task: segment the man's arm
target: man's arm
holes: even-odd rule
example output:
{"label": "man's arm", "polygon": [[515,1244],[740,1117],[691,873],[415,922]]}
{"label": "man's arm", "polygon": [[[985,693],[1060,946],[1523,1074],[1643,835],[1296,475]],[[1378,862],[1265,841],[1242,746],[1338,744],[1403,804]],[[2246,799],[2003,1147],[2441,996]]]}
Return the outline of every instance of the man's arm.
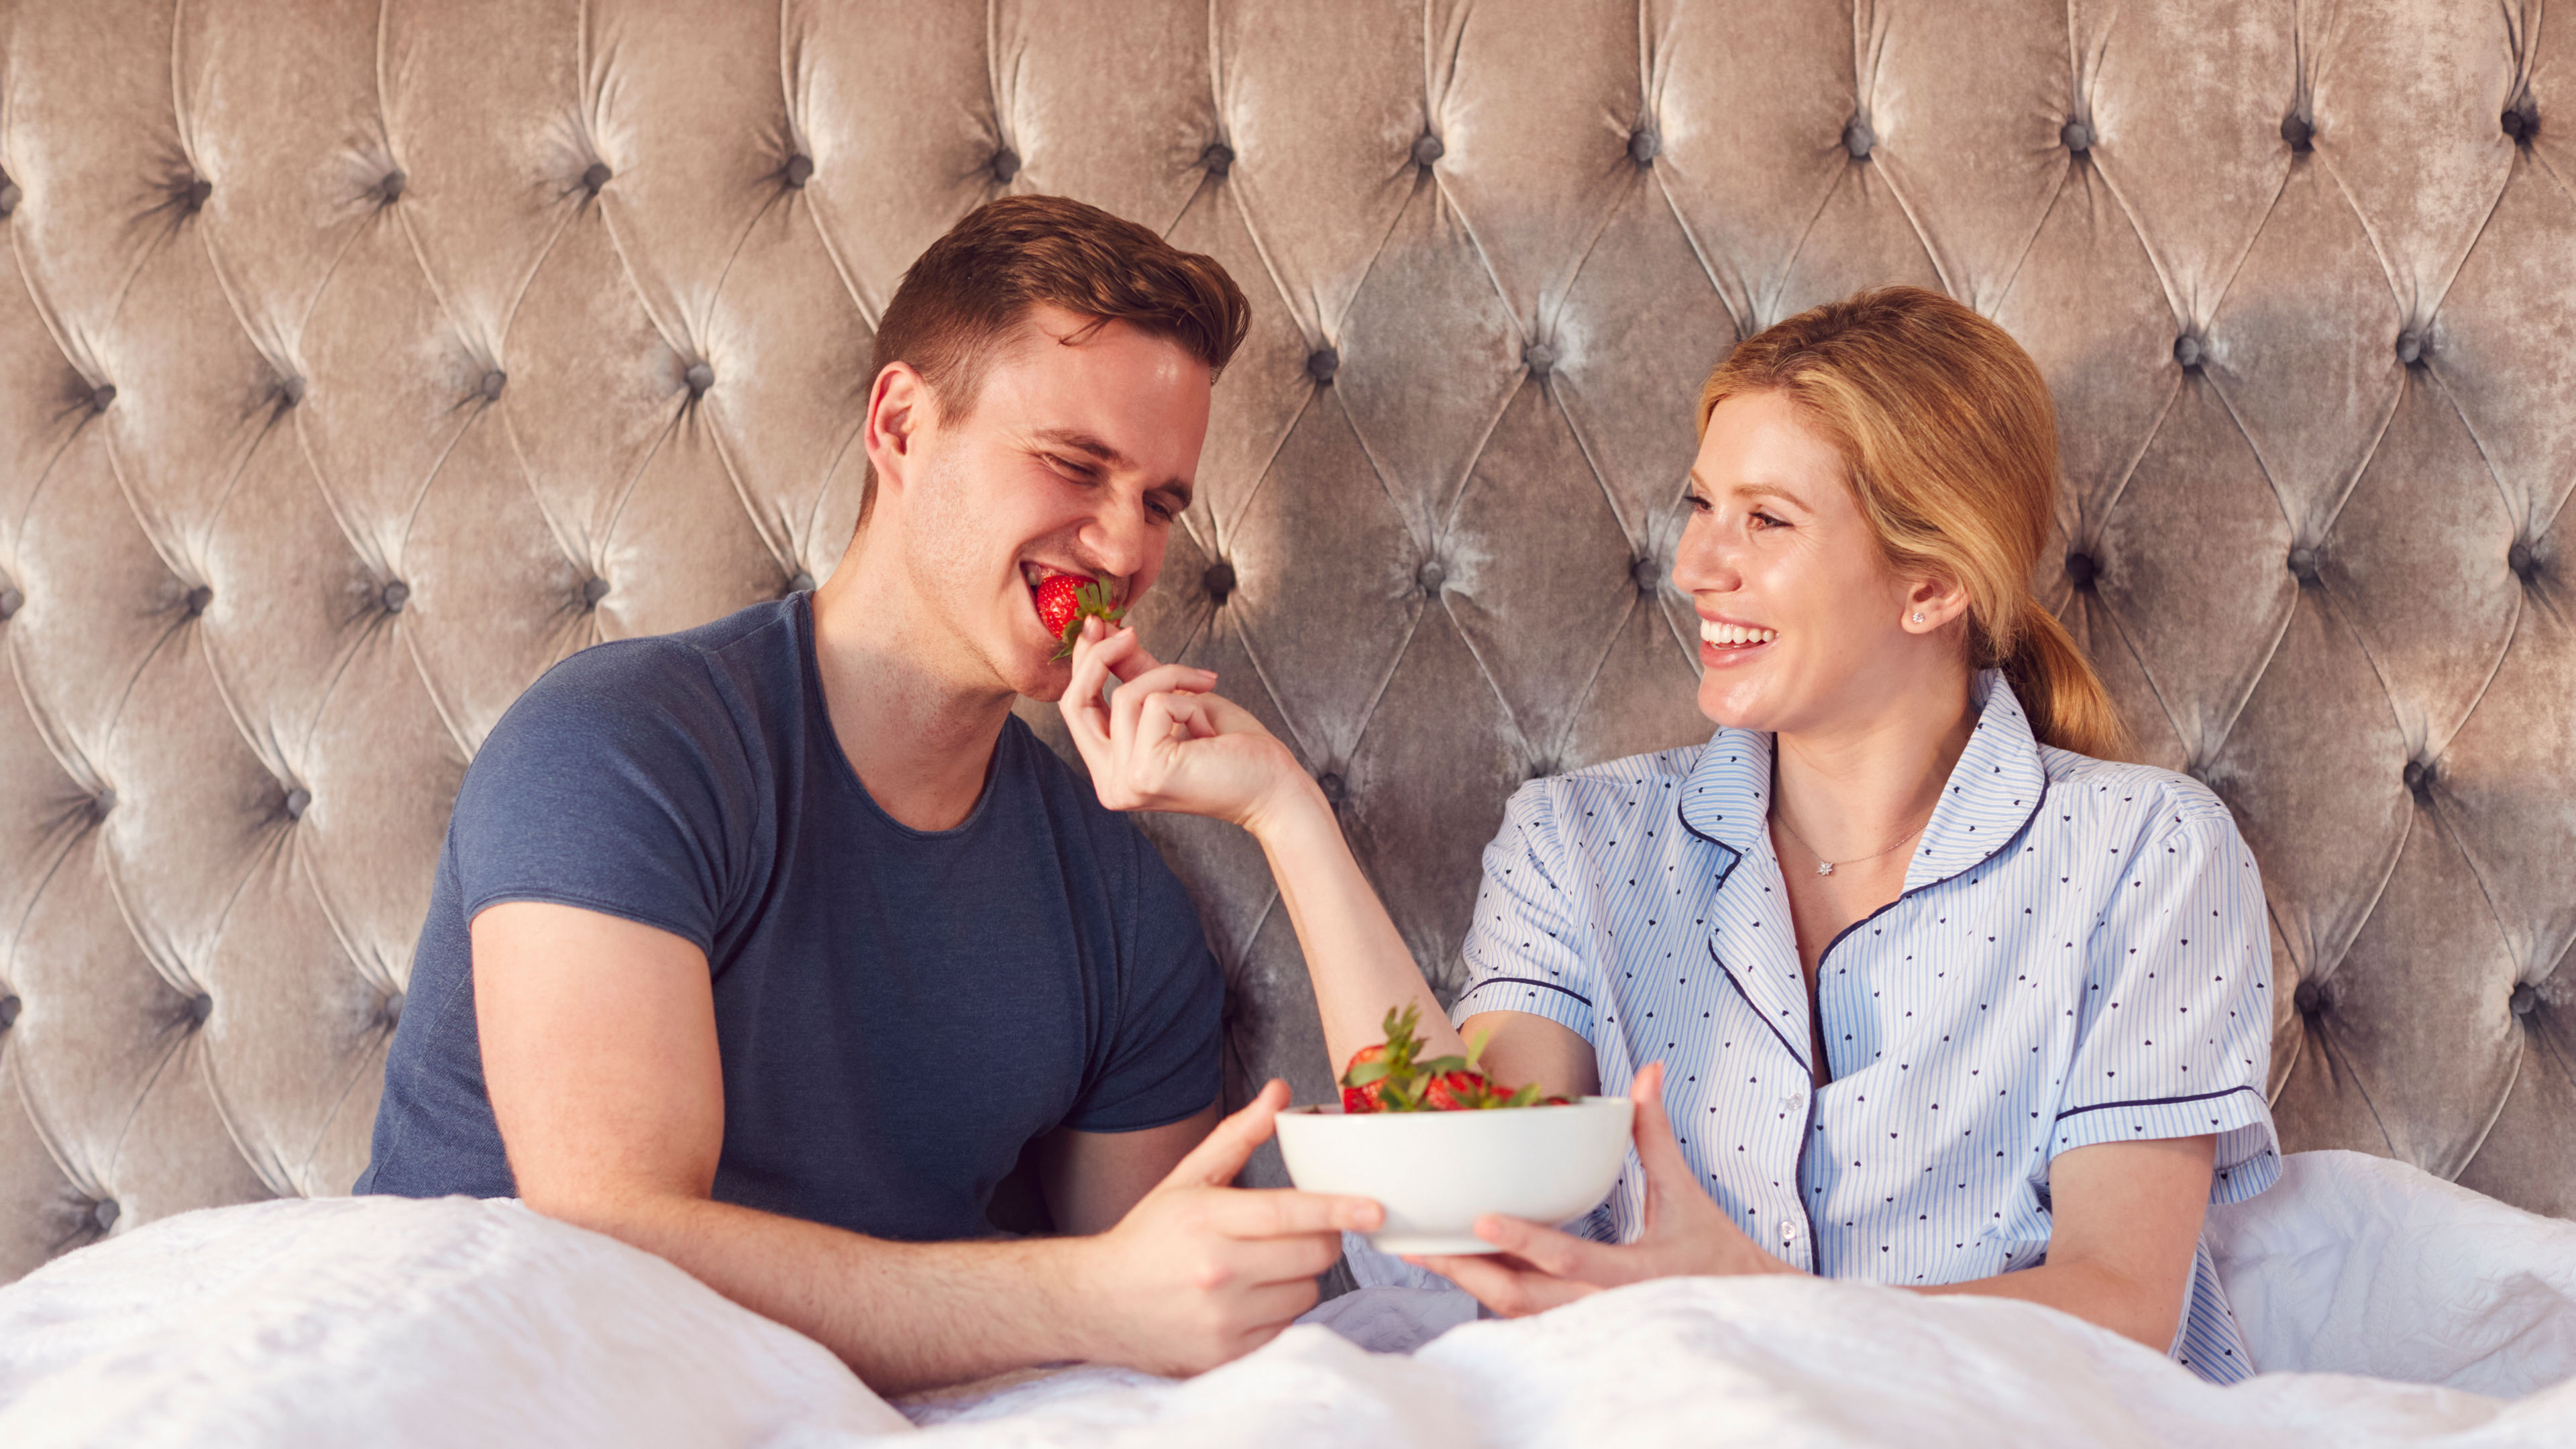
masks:
{"label": "man's arm", "polygon": [[1061,1128],[1039,1142],[1039,1181],[1055,1230],[1068,1236],[1107,1232],[1208,1137],[1220,1117],[1215,1103],[1178,1123],[1130,1132],[1098,1133]]}
{"label": "man's arm", "polygon": [[[1338,1255],[1340,1230],[1374,1228],[1382,1214],[1365,1200],[1225,1189],[1286,1099],[1276,1082],[1250,1107],[1220,1124],[1110,1228],[1096,1236],[1016,1242],[902,1244],[709,1200],[723,1137],[722,1084],[709,968],[700,950],[673,934],[604,914],[547,903],[511,902],[485,909],[471,924],[477,1023],[487,1090],[521,1196],[534,1209],[660,1254],[735,1301],[832,1347],[873,1387],[890,1394],[1059,1359],[1100,1359],[1167,1373],[1204,1370],[1264,1343],[1315,1300],[1313,1278]],[[1104,1187],[1079,1209],[1096,1220],[1112,1194]]]}

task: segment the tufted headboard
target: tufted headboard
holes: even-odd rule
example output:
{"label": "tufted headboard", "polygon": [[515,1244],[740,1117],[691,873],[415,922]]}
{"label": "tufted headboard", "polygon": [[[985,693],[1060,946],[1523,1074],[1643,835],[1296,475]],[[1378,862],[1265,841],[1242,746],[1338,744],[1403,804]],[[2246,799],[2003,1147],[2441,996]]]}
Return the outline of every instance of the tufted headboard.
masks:
{"label": "tufted headboard", "polygon": [[[203,1204],[345,1191],[360,1167],[450,800],[475,746],[533,676],[590,642],[689,625],[826,576],[854,525],[871,325],[915,252],[971,207],[1004,190],[1071,193],[1218,256],[1255,300],[1253,338],[1221,383],[1197,501],[1141,622],[1154,649],[1211,667],[1312,765],[1425,968],[1446,983],[1502,800],[1529,775],[1698,738],[1688,604],[1665,586],[1696,384],[1739,335],[1869,283],[1942,287],[2007,325],[2041,363],[2061,407],[2065,492],[2043,592],[2087,644],[2151,760],[2206,779],[2232,806],[2265,871],[2279,990],[2272,1086],[2287,1145],[2388,1153],[2528,1208],[2576,1213],[2576,559],[2563,509],[2576,476],[2576,19],[2533,0],[1642,0],[384,0],[0,0],[0,1218],[0,1281],[107,1232]],[[1297,950],[1254,847],[1224,827],[1146,822],[1197,897],[1229,982],[1229,1092],[1280,1072],[1312,1100],[1329,1078]]]}

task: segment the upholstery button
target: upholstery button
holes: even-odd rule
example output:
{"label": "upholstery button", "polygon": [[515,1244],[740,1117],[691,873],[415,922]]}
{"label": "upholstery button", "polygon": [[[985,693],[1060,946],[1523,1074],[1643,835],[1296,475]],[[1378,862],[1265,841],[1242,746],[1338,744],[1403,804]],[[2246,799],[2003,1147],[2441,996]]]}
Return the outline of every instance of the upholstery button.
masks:
{"label": "upholstery button", "polygon": [[2099,562],[2088,552],[2078,550],[2069,553],[2064,560],[2065,573],[2073,586],[2080,590],[2092,590],[2101,574]]}
{"label": "upholstery button", "polygon": [[801,189],[810,180],[814,170],[814,162],[810,156],[800,152],[791,155],[787,160],[780,177],[787,187]]}
{"label": "upholstery button", "polygon": [[1444,591],[1447,578],[1445,564],[1437,557],[1425,559],[1417,568],[1416,583],[1426,596],[1437,597]]}
{"label": "upholstery button", "polygon": [[614,173],[606,163],[595,161],[586,168],[581,177],[581,184],[590,195],[596,196],[612,178]]}
{"label": "upholstery button", "polygon": [[2536,1007],[2538,994],[2530,983],[2519,983],[2512,990],[2509,1002],[2510,1011],[2515,1017],[2529,1016]]}
{"label": "upholstery button", "polygon": [[[2539,571],[2537,558],[2530,541],[2517,539],[2508,549],[2507,560],[2509,570],[2526,585],[2532,583]],[[10,595],[0,595],[0,618],[6,618],[10,608],[8,601]]]}
{"label": "upholstery button", "polygon": [[701,361],[691,365],[684,374],[684,380],[693,398],[702,396],[714,381],[713,369],[708,363]]}
{"label": "upholstery button", "polygon": [[179,195],[184,210],[190,214],[197,213],[211,197],[212,183],[201,176],[191,180]]}
{"label": "upholstery button", "polygon": [[816,579],[809,570],[800,569],[787,579],[787,591],[791,593],[811,592],[816,586]]}
{"label": "upholstery button", "polygon": [[411,592],[407,584],[399,579],[385,583],[380,592],[379,601],[386,612],[399,613],[405,608]]}
{"label": "upholstery button", "polygon": [[378,183],[377,193],[384,202],[389,203],[399,200],[407,188],[408,180],[407,173],[399,167],[388,172]]}
{"label": "upholstery button", "polygon": [[1235,589],[1238,581],[1235,568],[1229,561],[1219,560],[1206,568],[1201,577],[1201,588],[1214,603],[1223,604]]}
{"label": "upholstery button", "polygon": [[2402,776],[2406,788],[2419,800],[2428,799],[2437,778],[2436,766],[2431,762],[2410,760],[2403,769]]}
{"label": "upholstery button", "polygon": [[307,392],[307,381],[301,374],[289,374],[280,379],[277,386],[277,396],[285,407],[292,408],[300,405]]}
{"label": "upholstery button", "polygon": [[[2501,114],[2502,132],[2519,144],[2528,145],[2536,139],[2540,129],[2540,121],[2535,100],[2527,94]],[[6,188],[0,188],[0,201],[5,201]],[[5,214],[6,206],[0,204],[0,214]]]}
{"label": "upholstery button", "polygon": [[117,793],[113,787],[102,787],[92,799],[91,808],[94,819],[103,820],[115,809],[117,801]]}
{"label": "upholstery button", "polygon": [[2060,140],[2069,151],[2076,154],[2087,154],[2095,140],[2091,127],[2081,120],[2071,118],[2061,127]]}
{"label": "upholstery button", "polygon": [[397,990],[388,994],[384,999],[380,1009],[381,1017],[387,1026],[398,1026],[406,1003],[406,995],[403,991]]}
{"label": "upholstery button", "polygon": [[298,820],[309,809],[312,798],[311,791],[301,786],[289,788],[283,799],[283,811],[290,820]]}
{"label": "upholstery button", "polygon": [[1843,143],[1849,155],[1856,160],[1867,160],[1874,148],[1876,138],[1870,125],[1863,117],[1855,115],[1848,122],[1843,133]]}
{"label": "upholstery button", "polygon": [[15,994],[0,996],[0,1031],[4,1031],[13,1026],[22,1009],[21,999]]}
{"label": "upholstery button", "polygon": [[1199,159],[1200,166],[1210,174],[1221,177],[1228,174],[1235,155],[1230,146],[1220,140],[1209,144],[1204,148]]}
{"label": "upholstery button", "polygon": [[1548,777],[1560,772],[1560,766],[1555,760],[1541,759],[1532,762],[1529,766],[1526,778],[1534,781]]}
{"label": "upholstery button", "polygon": [[2173,349],[2173,354],[2177,362],[2187,371],[2198,371],[2205,359],[2206,349],[2203,340],[2194,334],[2185,333],[2177,337]]}
{"label": "upholstery button", "polygon": [[1551,372],[1556,359],[1552,348],[1543,342],[1532,342],[1525,348],[1523,358],[1525,365],[1533,377],[1547,377]]}
{"label": "upholstery button", "polygon": [[1633,163],[1641,168],[1651,167],[1660,154],[1661,146],[1659,134],[1649,127],[1640,127],[1632,131],[1628,143],[1628,154]]}
{"label": "upholstery button", "polygon": [[23,195],[21,188],[10,179],[4,169],[0,169],[0,218],[6,218],[13,215]]}
{"label": "upholstery button", "polygon": [[2295,1009],[2302,1015],[2312,1017],[2322,1013],[2331,1006],[2331,995],[2319,982],[2303,979],[2296,988],[2293,997]]}
{"label": "upholstery button", "polygon": [[989,161],[989,171],[997,183],[1007,184],[1013,180],[1021,166],[1021,160],[1008,146],[995,150]]}
{"label": "upholstery button", "polygon": [[2401,333],[2396,340],[2395,349],[2396,355],[2401,364],[2410,367],[2420,362],[2425,352],[2421,338],[2414,332],[2410,330]]}
{"label": "upholstery button", "polygon": [[213,592],[210,587],[202,584],[190,589],[185,597],[185,606],[187,615],[192,618],[201,616],[210,605],[213,597]]}
{"label": "upholstery button", "polygon": [[189,999],[188,1014],[192,1026],[202,1027],[210,1017],[212,1009],[211,995],[201,990]]}
{"label": "upholstery button", "polygon": [[2293,113],[2282,120],[2279,130],[2280,138],[2296,153],[2306,153],[2312,150],[2314,133],[2313,123],[2303,116]]}
{"label": "upholstery button", "polygon": [[2287,567],[2302,587],[2317,587],[2320,581],[2320,556],[2318,550],[2311,546],[2302,545],[2290,549],[2287,558]]}
{"label": "upholstery button", "polygon": [[1640,596],[1652,596],[1658,591],[1666,572],[1657,559],[1650,556],[1641,556],[1633,559],[1630,570],[1630,576]]}
{"label": "upholstery button", "polygon": [[1336,349],[1328,345],[1314,350],[1307,360],[1306,369],[1310,377],[1318,383],[1330,384],[1338,370],[1338,355]]}
{"label": "upholstery button", "polygon": [[1413,142],[1410,150],[1411,158],[1417,166],[1428,168],[1445,156],[1445,145],[1439,136],[1426,131]]}
{"label": "upholstery button", "polygon": [[97,1227],[103,1232],[111,1229],[120,1216],[119,1205],[112,1199],[102,1199],[93,1206],[91,1216]]}
{"label": "upholstery button", "polygon": [[509,378],[505,371],[496,368],[487,371],[481,379],[478,390],[481,397],[488,402],[497,401],[501,396]]}
{"label": "upholstery button", "polygon": [[23,606],[25,601],[23,593],[15,587],[0,588],[0,621],[5,621],[13,617]]}
{"label": "upholstery button", "polygon": [[116,387],[111,383],[100,383],[93,389],[90,400],[94,412],[104,412],[115,400],[118,394]]}
{"label": "upholstery button", "polygon": [[1317,783],[1328,801],[1336,805],[1343,803],[1347,799],[1348,793],[1346,782],[1338,773],[1328,771],[1317,776]]}
{"label": "upholstery button", "polygon": [[611,586],[605,578],[593,577],[585,581],[581,593],[582,602],[585,608],[595,608],[610,592]]}

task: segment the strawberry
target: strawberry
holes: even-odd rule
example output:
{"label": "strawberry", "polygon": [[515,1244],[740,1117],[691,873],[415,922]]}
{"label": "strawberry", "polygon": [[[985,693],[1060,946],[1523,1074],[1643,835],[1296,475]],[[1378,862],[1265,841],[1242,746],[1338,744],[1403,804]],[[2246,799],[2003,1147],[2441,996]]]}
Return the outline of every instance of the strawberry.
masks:
{"label": "strawberry", "polygon": [[1386,1054],[1385,1044],[1375,1044],[1361,1049],[1353,1055],[1344,1076],[1341,1091],[1342,1104],[1346,1114],[1372,1113],[1383,1110],[1381,1100],[1384,1084],[1383,1074],[1379,1074],[1364,1085],[1348,1085],[1353,1079],[1360,1076],[1363,1067],[1383,1060]]}
{"label": "strawberry", "polygon": [[1481,1110],[1545,1105],[1570,1105],[1562,1096],[1543,1096],[1535,1083],[1506,1093],[1479,1069],[1478,1062],[1490,1033],[1480,1032],[1465,1056],[1452,1055],[1417,1061],[1424,1042],[1416,1033],[1419,1009],[1409,1006],[1400,1013],[1391,1009],[1384,1022],[1385,1040],[1354,1052],[1339,1082],[1344,1113]]}
{"label": "strawberry", "polygon": [[1110,588],[1096,581],[1077,574],[1055,573],[1042,580],[1035,590],[1035,604],[1042,623],[1060,641],[1054,660],[1069,658],[1083,618],[1099,617],[1114,625],[1124,617],[1125,608],[1113,605]]}
{"label": "strawberry", "polygon": [[1434,1076],[1423,1090],[1422,1099],[1426,1108],[1443,1111],[1474,1110],[1490,1105],[1496,1094],[1491,1082],[1479,1072],[1462,1067]]}

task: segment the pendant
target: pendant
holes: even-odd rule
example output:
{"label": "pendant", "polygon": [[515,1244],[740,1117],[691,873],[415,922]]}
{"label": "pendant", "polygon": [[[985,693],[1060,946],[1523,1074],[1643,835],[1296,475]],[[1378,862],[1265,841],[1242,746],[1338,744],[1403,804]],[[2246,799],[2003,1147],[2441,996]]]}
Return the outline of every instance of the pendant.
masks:
{"label": "pendant", "polygon": [[1819,861],[1816,872],[1820,877],[1832,874],[1835,868],[1833,863]]}

